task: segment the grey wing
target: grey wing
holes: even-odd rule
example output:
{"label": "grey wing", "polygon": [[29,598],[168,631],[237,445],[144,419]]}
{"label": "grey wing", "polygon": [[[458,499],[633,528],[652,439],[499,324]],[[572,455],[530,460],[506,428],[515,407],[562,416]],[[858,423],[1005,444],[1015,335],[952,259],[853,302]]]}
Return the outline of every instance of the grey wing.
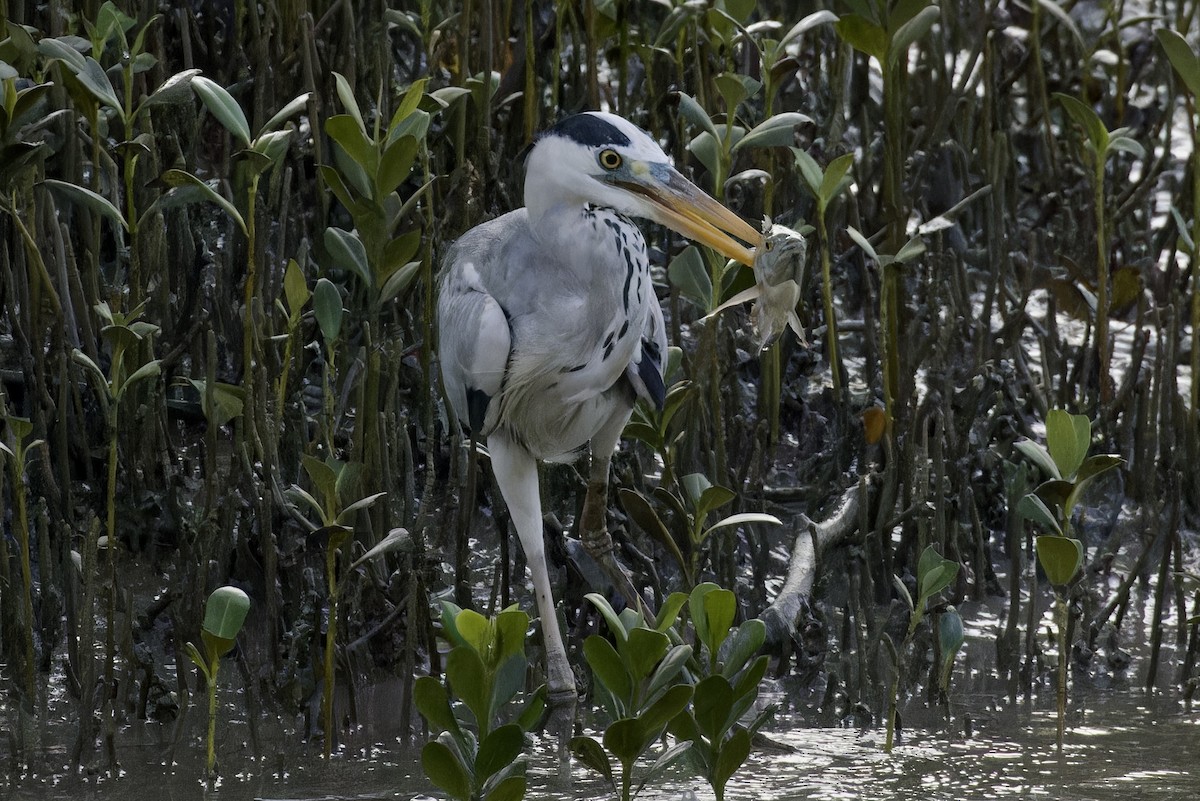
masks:
{"label": "grey wing", "polygon": [[633,387],[637,396],[650,401],[659,411],[663,408],[666,392],[664,375],[667,345],[665,326],[661,309],[656,302],[651,302],[643,329],[640,344],[626,370],[626,375]]}
{"label": "grey wing", "polygon": [[502,306],[484,287],[477,266],[470,261],[453,258],[442,279],[438,301],[439,357],[447,397],[455,413],[472,431],[485,436],[495,424],[491,401],[503,387],[510,357],[512,336],[509,319]]}

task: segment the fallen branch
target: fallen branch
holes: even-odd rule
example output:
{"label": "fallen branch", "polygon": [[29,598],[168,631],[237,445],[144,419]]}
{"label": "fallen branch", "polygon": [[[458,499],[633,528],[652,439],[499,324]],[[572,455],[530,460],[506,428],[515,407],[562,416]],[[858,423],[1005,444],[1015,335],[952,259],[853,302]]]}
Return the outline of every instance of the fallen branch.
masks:
{"label": "fallen branch", "polygon": [[767,626],[767,646],[777,646],[796,638],[796,632],[808,619],[809,601],[815,581],[820,556],[829,547],[845,539],[858,529],[861,505],[869,488],[869,479],[863,476],[858,484],[846,489],[832,514],[819,524],[804,515],[800,516],[800,528],[793,546],[786,579],[778,595],[760,616]]}

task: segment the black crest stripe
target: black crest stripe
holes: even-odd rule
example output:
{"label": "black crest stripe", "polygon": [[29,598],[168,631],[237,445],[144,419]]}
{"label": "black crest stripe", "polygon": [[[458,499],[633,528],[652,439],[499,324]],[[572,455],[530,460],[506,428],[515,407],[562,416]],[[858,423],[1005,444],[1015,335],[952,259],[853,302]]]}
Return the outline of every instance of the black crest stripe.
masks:
{"label": "black crest stripe", "polygon": [[547,134],[563,136],[586,146],[598,146],[611,145],[626,146],[632,143],[629,137],[612,124],[598,117],[588,114],[578,114],[567,117],[548,130]]}

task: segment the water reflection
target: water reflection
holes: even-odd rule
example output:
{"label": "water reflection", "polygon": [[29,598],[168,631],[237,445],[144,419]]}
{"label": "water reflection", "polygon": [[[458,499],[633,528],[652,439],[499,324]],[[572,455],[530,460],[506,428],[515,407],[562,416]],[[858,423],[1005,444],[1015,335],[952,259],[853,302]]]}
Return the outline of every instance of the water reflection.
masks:
{"label": "water reflection", "polygon": [[[1152,694],[1088,687],[1080,680],[1072,694],[1065,747],[1061,757],[1054,748],[1056,721],[1050,694],[1014,705],[1004,702],[986,680],[969,680],[960,672],[958,694],[951,699],[952,722],[946,727],[940,710],[907,705],[905,736],[890,756],[882,752],[883,729],[809,728],[818,716],[786,686],[775,687],[772,695],[792,701],[767,734],[787,749],[755,753],[726,789],[730,801],[749,799],[788,801],[795,799],[902,801],[936,799],[960,801],[1051,798],[1066,801],[1190,801],[1200,796],[1200,714],[1186,710],[1172,693]],[[94,799],[98,801],[173,801],[177,799],[290,799],[316,801],[431,798],[432,788],[423,778],[417,754],[395,742],[368,742],[372,729],[364,729],[345,751],[327,762],[319,757],[319,747],[298,745],[297,733],[280,723],[260,726],[262,741],[252,748],[244,719],[226,724],[220,758],[227,771],[219,787],[207,793],[199,779],[203,771],[203,748],[199,740],[173,747],[169,730],[146,723],[118,740],[138,743],[119,750],[123,774],[117,778],[80,775],[65,766],[69,759],[62,750],[42,751],[33,769],[21,775],[6,774],[0,797],[23,801],[38,799]],[[528,798],[543,801],[595,801],[607,797],[603,784],[579,768],[566,788],[557,780],[554,743],[536,740],[530,764]],[[650,801],[712,801],[709,787],[681,770],[648,788],[641,797]],[[42,742],[60,742],[56,732],[46,732]]]}

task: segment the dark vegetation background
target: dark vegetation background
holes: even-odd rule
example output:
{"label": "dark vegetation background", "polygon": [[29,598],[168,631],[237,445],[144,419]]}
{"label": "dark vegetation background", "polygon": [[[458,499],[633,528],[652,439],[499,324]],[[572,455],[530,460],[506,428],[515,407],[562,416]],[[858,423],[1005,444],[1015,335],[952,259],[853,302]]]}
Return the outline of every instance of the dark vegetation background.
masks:
{"label": "dark vegetation background", "polygon": [[[812,342],[785,341],[759,359],[742,309],[701,326],[704,311],[748,284],[748,271],[725,273],[659,230],[649,230],[660,295],[682,358],[670,421],[645,413],[616,462],[616,484],[645,501],[613,497],[610,520],[642,585],[657,593],[684,588],[684,566],[737,590],[747,616],[771,601],[801,512],[817,518],[862,475],[875,474],[855,527],[828,563],[837,591],[774,634],[779,670],[808,684],[826,675],[829,647],[845,694],[879,715],[887,673],[873,644],[888,626],[894,575],[910,575],[927,543],[962,564],[953,599],[994,597],[1004,606],[996,669],[1017,691],[1045,678],[1044,641],[1025,635],[1049,597],[1034,585],[1029,528],[1014,507],[1040,479],[1011,446],[1056,407],[1090,416],[1095,450],[1123,456],[1122,468],[1092,491],[1079,524],[1089,551],[1072,609],[1077,676],[1120,674],[1146,631],[1119,627],[1135,580],[1151,588],[1159,636],[1182,646],[1144,678],[1192,694],[1197,635],[1185,608],[1200,605],[1189,526],[1200,498],[1196,384],[1194,88],[1174,74],[1153,31],[1170,27],[1195,42],[1195,2],[1034,2],[891,3],[553,1],[116,3],[0,0],[0,366],[0,465],[0,655],[14,752],[28,719],[66,708],[80,721],[72,755],[85,763],[116,753],[125,721],[175,718],[196,677],[182,645],[198,638],[204,598],[224,582],[244,587],[255,604],[237,656],[250,708],[316,714],[333,577],[340,723],[355,720],[354,688],[437,669],[430,597],[441,592],[484,609],[527,597],[499,495],[481,469],[475,498],[460,502],[468,460],[440,398],[431,336],[433,279],[440,254],[462,230],[521,204],[520,153],[537,131],[569,112],[606,107],[650,130],[692,177],[749,219],[817,225],[817,208],[790,144],[823,166],[850,152],[852,183],[827,206],[827,238],[814,231],[802,311]],[[772,511],[790,525],[731,527],[697,541],[685,475],[734,490],[722,511]],[[1097,154],[1057,93],[1070,95],[1139,145]],[[546,509],[569,527],[584,486],[577,467],[544,471]],[[791,113],[763,146],[738,148],[678,96],[683,91],[731,137]],[[350,569],[349,565],[398,527],[397,548]],[[245,115],[244,135],[233,112],[192,74],[222,86]],[[822,621],[841,608],[861,625],[828,631]],[[824,303],[819,252],[831,253],[830,306]],[[827,331],[839,324],[841,352],[831,369]],[[870,240],[876,259],[849,236],[849,225]],[[353,536],[330,539],[339,516]]]}

